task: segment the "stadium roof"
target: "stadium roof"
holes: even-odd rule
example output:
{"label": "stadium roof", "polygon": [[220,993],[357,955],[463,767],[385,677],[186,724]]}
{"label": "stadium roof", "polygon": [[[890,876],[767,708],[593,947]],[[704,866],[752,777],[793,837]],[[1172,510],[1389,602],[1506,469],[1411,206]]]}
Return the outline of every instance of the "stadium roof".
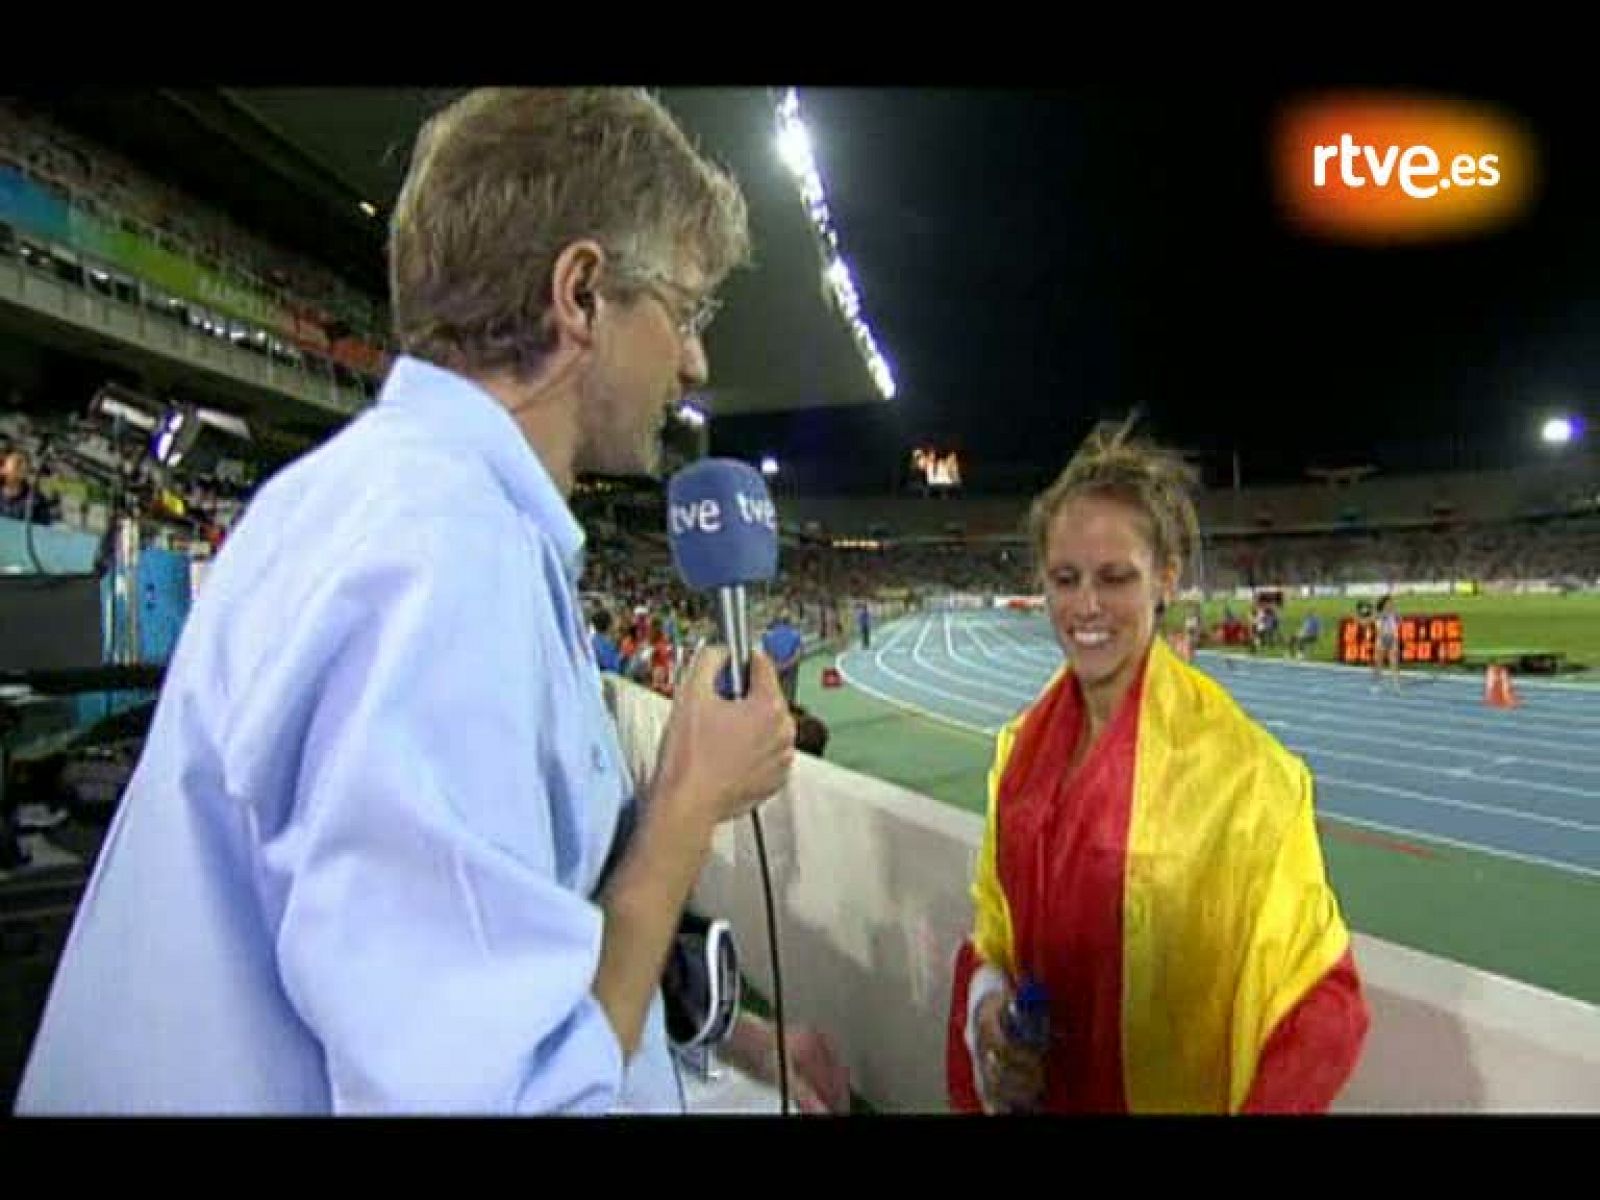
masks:
{"label": "stadium roof", "polygon": [[[80,93],[52,100],[53,106],[92,135],[111,141],[143,164],[170,171],[175,181],[268,237],[316,256],[377,293],[384,288],[383,249],[385,219],[405,174],[415,133],[426,116],[454,93],[437,89],[269,88]],[[775,152],[775,92],[759,88],[665,90],[659,94],[706,151],[732,169],[743,185],[750,208],[757,263],[726,286],[727,307],[707,336],[713,372],[708,404],[715,413],[753,413],[882,402],[847,327],[826,295],[818,245],[796,186]]]}

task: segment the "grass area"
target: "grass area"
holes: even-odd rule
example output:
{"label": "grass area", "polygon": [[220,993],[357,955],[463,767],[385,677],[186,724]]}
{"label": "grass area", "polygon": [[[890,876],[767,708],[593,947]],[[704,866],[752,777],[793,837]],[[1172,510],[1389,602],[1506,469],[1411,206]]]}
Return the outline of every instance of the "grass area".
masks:
{"label": "grass area", "polygon": [[1349,925],[1360,932],[1600,1005],[1600,941],[1592,933],[1600,919],[1600,880],[1457,848],[1433,845],[1424,841],[1404,842],[1415,850],[1405,854],[1356,828],[1330,820],[1322,821],[1322,843],[1328,871]]}
{"label": "grass area", "polygon": [[829,660],[820,658],[804,664],[796,699],[827,722],[830,736],[825,758],[839,765],[899,785],[968,811],[984,813],[987,802],[987,774],[993,757],[993,739],[883,703],[854,688],[822,689],[818,681],[822,667]]}
{"label": "grass area", "polygon": [[[1455,613],[1462,617],[1466,657],[1479,662],[1488,655],[1519,651],[1545,651],[1565,654],[1569,664],[1592,670],[1600,669],[1600,593],[1585,592],[1562,595],[1417,595],[1397,597],[1400,615]],[[1322,637],[1312,657],[1324,661],[1335,662],[1335,641],[1340,618],[1355,615],[1356,600],[1347,596],[1288,599],[1279,631],[1284,640],[1295,635],[1306,613],[1316,611],[1323,621]],[[1205,606],[1207,628],[1221,622],[1225,605],[1231,605],[1234,615],[1248,620],[1249,602],[1241,600],[1211,600]],[[1188,606],[1178,604],[1167,620],[1171,628],[1179,628]]]}

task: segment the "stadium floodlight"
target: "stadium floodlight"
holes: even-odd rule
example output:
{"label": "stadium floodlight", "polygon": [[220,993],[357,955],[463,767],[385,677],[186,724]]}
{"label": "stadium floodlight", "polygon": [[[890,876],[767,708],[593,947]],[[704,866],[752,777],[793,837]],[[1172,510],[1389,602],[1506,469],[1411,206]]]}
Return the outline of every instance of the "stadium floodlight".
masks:
{"label": "stadium floodlight", "polygon": [[202,407],[197,410],[196,415],[200,423],[222,431],[242,440],[249,441],[253,439],[248,423],[236,415]]}
{"label": "stadium floodlight", "polygon": [[156,461],[166,466],[175,468],[180,464],[198,432],[198,418],[175,407],[167,413],[152,443],[152,454]]}
{"label": "stadium floodlight", "polygon": [[897,389],[891,369],[865,319],[860,294],[842,254],[839,237],[827,205],[823,183],[814,158],[810,133],[801,117],[796,89],[786,88],[777,104],[777,153],[793,177],[822,254],[824,283],[843,317],[875,387],[885,399],[893,399]]}
{"label": "stadium floodlight", "polygon": [[116,383],[108,383],[96,391],[89,405],[90,415],[114,421],[120,420],[140,429],[150,431],[155,430],[161,421],[164,408],[160,403]]}
{"label": "stadium floodlight", "polygon": [[175,470],[187,463],[191,469],[204,469],[215,464],[229,449],[229,439],[245,442],[253,441],[253,434],[247,422],[233,414],[214,409],[174,403],[164,414],[150,444],[150,456],[162,466]]}
{"label": "stadium floodlight", "polygon": [[762,475],[769,478],[774,477],[779,473],[779,465],[776,459],[771,456],[766,456],[761,459],[760,468]]}
{"label": "stadium floodlight", "polygon": [[782,125],[776,139],[778,154],[797,180],[802,180],[815,173],[814,161],[808,132],[803,122],[796,117]]}
{"label": "stadium floodlight", "polygon": [[359,207],[363,213],[369,217],[377,217],[377,208],[368,201],[363,200],[359,202]]}
{"label": "stadium floodlight", "polygon": [[1573,440],[1576,432],[1573,421],[1567,417],[1553,417],[1545,422],[1542,429],[1542,438],[1545,443],[1553,445],[1565,445]]}

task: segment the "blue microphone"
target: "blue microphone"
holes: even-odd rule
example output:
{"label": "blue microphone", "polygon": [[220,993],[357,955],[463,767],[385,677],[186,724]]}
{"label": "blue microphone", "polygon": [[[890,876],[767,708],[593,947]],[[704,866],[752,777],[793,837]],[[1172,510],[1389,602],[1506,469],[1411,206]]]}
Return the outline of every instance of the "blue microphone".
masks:
{"label": "blue microphone", "polygon": [[778,553],[777,515],[766,484],[757,470],[736,459],[704,459],[676,473],[667,484],[668,535],[674,562],[681,579],[691,590],[716,592],[719,629],[730,650],[729,674],[732,696],[744,696],[748,689],[748,666],[752,648],[748,615],[747,585],[769,581],[776,576]]}

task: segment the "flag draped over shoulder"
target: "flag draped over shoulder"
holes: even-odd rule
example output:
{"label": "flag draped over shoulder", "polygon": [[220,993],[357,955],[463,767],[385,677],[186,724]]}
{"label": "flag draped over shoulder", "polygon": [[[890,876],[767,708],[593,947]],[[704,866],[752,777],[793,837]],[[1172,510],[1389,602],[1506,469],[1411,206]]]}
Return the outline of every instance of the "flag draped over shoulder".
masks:
{"label": "flag draped over shoulder", "polygon": [[1314,821],[1312,779],[1304,764],[1245,714],[1215,682],[1183,662],[1157,637],[1139,677],[1093,748],[1069,778],[1067,770],[1082,726],[1082,692],[1068,668],[1060,671],[1031,706],[1001,732],[990,777],[988,816],[973,886],[976,922],[956,964],[947,1046],[949,1097],[959,1111],[980,1108],[966,1034],[969,982],[980,963],[1043,981],[1052,1003],[1046,1108],[1056,1111],[1212,1112],[1325,1110],[1353,1071],[1367,1029],[1368,1015],[1337,900],[1327,882]]}

